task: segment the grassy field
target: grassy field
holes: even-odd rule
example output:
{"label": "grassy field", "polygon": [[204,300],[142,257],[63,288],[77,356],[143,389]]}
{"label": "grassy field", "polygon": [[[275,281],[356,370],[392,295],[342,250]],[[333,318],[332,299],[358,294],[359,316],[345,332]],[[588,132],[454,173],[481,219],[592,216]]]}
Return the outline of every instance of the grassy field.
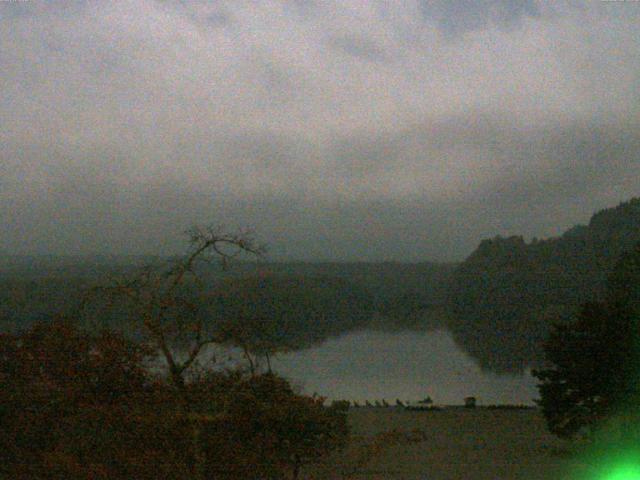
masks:
{"label": "grassy field", "polygon": [[[376,449],[371,459],[359,473],[346,478],[358,479],[506,480],[516,479],[531,480],[559,480],[565,477],[566,460],[561,453],[565,447],[564,443],[546,431],[544,420],[537,409],[513,410],[503,410],[450,408],[438,411],[412,412],[394,408],[352,408],[348,414],[354,436],[348,452],[334,462],[332,468],[339,470],[340,462],[353,463],[363,445],[370,443],[376,435],[387,431],[414,432],[409,435],[399,434],[408,441],[397,443],[392,438],[382,441],[382,448]],[[335,473],[335,478],[345,478]]]}

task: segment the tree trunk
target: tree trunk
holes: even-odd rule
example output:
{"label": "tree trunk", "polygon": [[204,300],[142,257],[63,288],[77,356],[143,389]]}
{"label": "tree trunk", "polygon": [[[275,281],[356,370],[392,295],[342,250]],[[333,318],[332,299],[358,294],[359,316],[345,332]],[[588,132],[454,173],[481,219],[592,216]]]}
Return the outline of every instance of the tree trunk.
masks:
{"label": "tree trunk", "polygon": [[270,360],[270,356],[268,352],[265,352],[265,356],[267,364],[268,372],[270,374],[272,373],[272,369]]}
{"label": "tree trunk", "polygon": [[248,349],[248,347],[243,345],[244,354],[249,363],[250,371],[252,377],[254,377],[256,372],[256,367],[254,362]]}
{"label": "tree trunk", "polygon": [[201,439],[202,429],[198,419],[191,419],[192,435],[192,446],[194,459],[193,474],[194,480],[205,480],[206,455],[202,448]]}
{"label": "tree trunk", "polygon": [[171,380],[179,396],[182,406],[182,413],[190,424],[191,430],[191,444],[193,459],[192,475],[193,480],[205,480],[206,456],[202,448],[201,441],[202,430],[199,419],[194,415],[195,413],[192,408],[182,371],[177,367],[172,355],[167,348],[165,350],[165,355],[170,366]]}
{"label": "tree trunk", "polygon": [[297,480],[299,478],[300,470],[300,458],[298,455],[294,455],[294,465],[292,478],[293,480]]}

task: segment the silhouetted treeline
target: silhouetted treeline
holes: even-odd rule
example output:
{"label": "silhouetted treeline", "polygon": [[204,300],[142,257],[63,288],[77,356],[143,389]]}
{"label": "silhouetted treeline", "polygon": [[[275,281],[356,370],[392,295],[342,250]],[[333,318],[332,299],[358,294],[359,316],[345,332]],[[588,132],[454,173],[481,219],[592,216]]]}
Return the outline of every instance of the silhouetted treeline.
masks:
{"label": "silhouetted treeline", "polygon": [[205,300],[207,316],[211,319],[211,326],[223,343],[244,347],[257,355],[304,348],[321,342],[329,337],[366,327],[373,314],[373,299],[367,291],[341,278],[314,276],[271,275],[252,276],[227,279]]}
{"label": "silhouetted treeline", "polygon": [[[364,328],[390,329],[436,327],[444,325],[443,311],[447,293],[446,286],[454,266],[427,263],[415,264],[391,263],[243,263],[237,262],[224,272],[218,264],[209,264],[201,275],[211,294],[206,301],[216,298],[218,302],[209,309],[211,323],[239,314],[240,303],[245,302],[244,308],[254,308],[253,317],[269,317],[279,323],[276,336],[284,348],[300,348],[321,342],[329,337]],[[60,312],[73,313],[87,289],[136,272],[144,265],[166,261],[160,257],[93,257],[1,257],[0,263],[0,331],[23,330],[35,322],[51,319]],[[112,309],[100,312],[102,326],[118,326],[126,320],[126,313]],[[217,291],[232,292],[221,305]],[[224,305],[226,313],[220,310]]]}
{"label": "silhouetted treeline", "polygon": [[607,279],[619,257],[640,241],[640,199],[634,199],[616,207],[595,213],[587,226],[574,227],[558,238],[527,243],[521,237],[497,238],[482,241],[477,249],[457,268],[452,281],[450,293],[450,327],[457,342],[487,369],[500,372],[518,372],[542,360],[542,344],[548,333],[551,324],[571,317],[577,306],[589,300],[601,298],[605,291]]}

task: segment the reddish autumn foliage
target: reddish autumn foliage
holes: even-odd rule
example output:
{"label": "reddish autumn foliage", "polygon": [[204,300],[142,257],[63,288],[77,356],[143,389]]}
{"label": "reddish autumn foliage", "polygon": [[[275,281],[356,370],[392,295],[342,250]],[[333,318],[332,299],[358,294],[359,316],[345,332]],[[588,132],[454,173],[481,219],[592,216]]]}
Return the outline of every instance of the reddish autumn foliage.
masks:
{"label": "reddish autumn foliage", "polygon": [[245,478],[275,479],[284,478],[297,478],[303,465],[319,460],[333,451],[345,446],[348,435],[345,410],[338,407],[325,407],[323,398],[309,397],[294,393],[287,381],[275,375],[267,374],[245,378],[218,377],[209,380],[208,387],[220,392],[220,382],[227,384],[224,396],[227,402],[224,415],[212,418],[207,424],[204,432],[208,457],[207,471],[210,478],[230,479]]}
{"label": "reddish autumn foliage", "polygon": [[204,452],[205,478],[294,478],[302,465],[315,460],[344,444],[347,434],[344,412],[322,406],[322,400],[295,394],[286,381],[271,374],[247,377],[238,372],[211,374],[186,385],[187,397],[168,382],[152,377],[143,364],[152,351],[113,332],[90,335],[80,330],[68,321],[38,325],[20,335],[0,334],[0,476],[15,479],[191,479],[195,464],[194,441],[199,443],[198,452]]}
{"label": "reddish autumn foliage", "polygon": [[[0,453],[3,469],[13,478],[123,478],[132,471],[118,467],[128,463],[131,456],[143,458],[159,448],[145,439],[155,439],[164,426],[150,417],[151,407],[159,401],[161,389],[154,385],[143,366],[143,360],[151,353],[146,349],[128,341],[118,334],[106,331],[96,336],[83,333],[70,322],[58,321],[53,323],[37,325],[22,335],[1,335],[0,340]],[[139,474],[136,478],[147,478]]]}

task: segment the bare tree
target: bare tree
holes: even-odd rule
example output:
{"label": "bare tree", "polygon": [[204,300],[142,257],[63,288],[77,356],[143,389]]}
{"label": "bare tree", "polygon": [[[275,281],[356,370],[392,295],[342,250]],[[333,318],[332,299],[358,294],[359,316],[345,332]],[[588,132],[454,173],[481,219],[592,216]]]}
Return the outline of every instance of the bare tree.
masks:
{"label": "bare tree", "polygon": [[[292,332],[290,326],[282,318],[233,312],[225,317],[217,324],[217,341],[224,345],[229,345],[241,348],[244,356],[248,363],[251,375],[259,374],[261,359],[265,361],[268,373],[272,373],[271,358],[277,354],[296,349],[292,344],[285,341]],[[238,301],[245,302],[250,305],[257,300],[241,298]]]}
{"label": "bare tree", "polygon": [[212,319],[208,318],[202,300],[207,288],[202,279],[200,264],[221,261],[224,269],[231,260],[244,256],[260,258],[265,252],[265,247],[256,243],[250,232],[246,231],[235,234],[226,233],[222,228],[196,226],[185,232],[189,236],[190,248],[185,256],[172,259],[168,264],[149,266],[125,280],[115,281],[110,285],[92,289],[89,299],[106,296],[111,302],[126,303],[135,326],[150,344],[155,347],[167,365],[169,380],[175,390],[182,405],[182,412],[191,423],[194,464],[193,469],[193,479],[203,480],[205,458],[200,445],[202,422],[208,420],[197,412],[190,398],[186,382],[188,371],[208,345],[220,342],[214,329],[209,328]]}

